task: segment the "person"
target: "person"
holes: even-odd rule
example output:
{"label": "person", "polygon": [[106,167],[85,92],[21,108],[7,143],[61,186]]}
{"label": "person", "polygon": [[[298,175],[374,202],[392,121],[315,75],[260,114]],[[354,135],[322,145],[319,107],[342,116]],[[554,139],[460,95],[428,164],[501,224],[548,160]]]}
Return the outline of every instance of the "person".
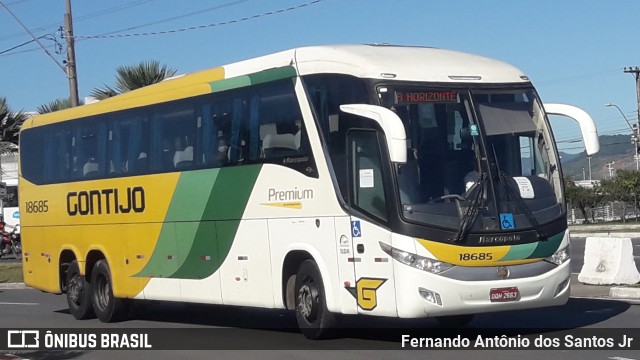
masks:
{"label": "person", "polygon": [[6,223],[4,221],[2,216],[0,214],[0,256],[8,254],[11,251],[10,246],[10,242],[6,241],[10,235],[7,231],[6,227]]}
{"label": "person", "polygon": [[212,157],[212,163],[214,167],[220,167],[224,166],[228,164],[229,156],[228,152],[229,148],[227,140],[226,141],[220,132],[219,135],[217,148],[217,151],[214,150]]}
{"label": "person", "polygon": [[169,137],[165,137],[162,141],[162,169],[165,170],[174,169],[173,158],[176,150],[175,145],[175,140]]}

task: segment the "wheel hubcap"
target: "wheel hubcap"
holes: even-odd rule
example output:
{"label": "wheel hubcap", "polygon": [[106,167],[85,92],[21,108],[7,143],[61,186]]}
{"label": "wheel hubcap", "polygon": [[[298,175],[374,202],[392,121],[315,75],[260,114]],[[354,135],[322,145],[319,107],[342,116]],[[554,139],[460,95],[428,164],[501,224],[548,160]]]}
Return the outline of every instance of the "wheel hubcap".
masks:
{"label": "wheel hubcap", "polygon": [[82,290],[77,278],[78,277],[75,277],[71,279],[67,285],[67,291],[72,302],[76,304],[80,304],[80,294]]}
{"label": "wheel hubcap", "polygon": [[298,311],[307,321],[311,322],[315,321],[317,315],[318,303],[318,292],[316,287],[312,284],[303,284],[299,290],[298,295]]}

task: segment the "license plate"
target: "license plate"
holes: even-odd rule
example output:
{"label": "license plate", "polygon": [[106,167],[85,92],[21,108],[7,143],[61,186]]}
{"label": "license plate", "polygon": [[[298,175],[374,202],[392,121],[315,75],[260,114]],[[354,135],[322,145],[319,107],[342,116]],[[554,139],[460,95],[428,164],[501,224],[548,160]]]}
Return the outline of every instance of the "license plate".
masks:
{"label": "license plate", "polygon": [[516,287],[509,288],[498,288],[490,290],[490,302],[503,302],[518,301],[520,297],[519,289]]}

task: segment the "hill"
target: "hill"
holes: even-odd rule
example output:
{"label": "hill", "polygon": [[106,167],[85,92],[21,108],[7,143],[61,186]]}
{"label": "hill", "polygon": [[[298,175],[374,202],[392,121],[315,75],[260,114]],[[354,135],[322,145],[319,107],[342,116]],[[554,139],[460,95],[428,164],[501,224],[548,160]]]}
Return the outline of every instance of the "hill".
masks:
{"label": "hill", "polygon": [[[606,164],[614,161],[613,169],[636,169],[636,163],[634,159],[635,150],[631,142],[630,135],[605,135],[599,137],[600,143],[600,151],[591,158],[591,167],[592,179],[597,180],[605,178],[609,178],[609,172]],[[589,176],[589,163],[585,151],[577,154],[571,154],[561,153],[561,162],[565,176],[570,176],[576,180],[583,180],[583,168],[584,170],[584,176],[587,180]]]}

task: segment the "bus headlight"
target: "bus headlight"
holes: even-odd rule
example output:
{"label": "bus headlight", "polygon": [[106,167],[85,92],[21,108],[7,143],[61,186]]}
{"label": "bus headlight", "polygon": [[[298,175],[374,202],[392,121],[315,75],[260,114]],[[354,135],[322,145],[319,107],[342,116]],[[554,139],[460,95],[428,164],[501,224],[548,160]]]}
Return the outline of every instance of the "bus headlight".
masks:
{"label": "bus headlight", "polygon": [[559,250],[555,253],[549,257],[545,258],[545,261],[558,265],[560,265],[570,259],[570,250],[569,246]]}
{"label": "bus headlight", "polygon": [[417,269],[437,274],[449,269],[454,266],[448,263],[433,259],[428,258],[392,247],[389,245],[379,242],[381,249],[388,254],[394,259],[406,265],[408,265]]}

